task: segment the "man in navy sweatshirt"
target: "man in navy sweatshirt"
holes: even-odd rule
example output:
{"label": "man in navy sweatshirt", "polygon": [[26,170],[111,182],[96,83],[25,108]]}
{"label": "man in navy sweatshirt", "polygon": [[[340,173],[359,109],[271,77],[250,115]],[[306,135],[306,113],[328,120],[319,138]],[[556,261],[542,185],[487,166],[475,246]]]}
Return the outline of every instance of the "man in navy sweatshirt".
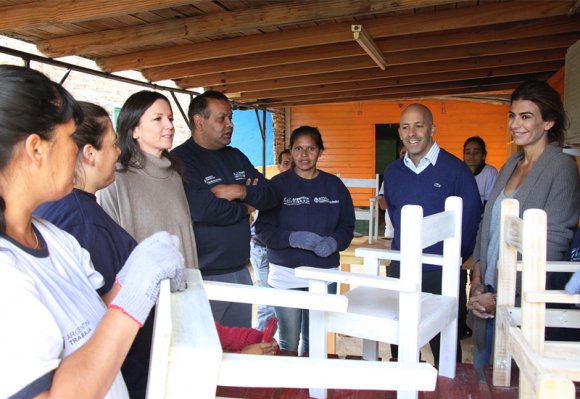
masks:
{"label": "man in navy sweatshirt", "polygon": [[[274,207],[282,200],[274,186],[257,171],[242,152],[229,146],[233,132],[232,108],[226,96],[219,92],[207,91],[191,100],[188,113],[192,128],[192,137],[172,151],[172,155],[182,162],[184,186],[195,231],[200,270],[205,280],[253,285],[247,266],[250,248],[250,234],[249,215],[254,209],[263,210]],[[215,319],[218,323],[228,326],[251,327],[251,305],[218,301],[211,301],[210,305]]]}
{"label": "man in navy sweatshirt", "polygon": [[[401,212],[403,206],[408,204],[421,205],[425,216],[443,211],[446,198],[450,196],[460,196],[463,200],[463,210],[461,254],[464,261],[472,254],[482,211],[480,198],[475,179],[467,166],[459,159],[438,146],[433,137],[435,130],[432,113],[425,105],[415,103],[408,106],[401,114],[399,132],[400,138],[406,150],[406,155],[387,166],[384,175],[384,197],[387,203],[387,209],[395,230],[395,234],[391,249],[400,250]],[[422,271],[422,291],[441,295],[442,268],[437,266],[424,264]],[[438,364],[440,339],[438,334],[430,343],[436,364]],[[400,277],[400,265],[394,261],[387,269],[390,277]],[[442,254],[443,246],[441,242],[425,249],[425,253]],[[461,349],[458,341],[458,362],[461,362]],[[466,306],[465,299],[460,305],[461,308]],[[394,354],[396,358],[396,349],[392,348]]]}

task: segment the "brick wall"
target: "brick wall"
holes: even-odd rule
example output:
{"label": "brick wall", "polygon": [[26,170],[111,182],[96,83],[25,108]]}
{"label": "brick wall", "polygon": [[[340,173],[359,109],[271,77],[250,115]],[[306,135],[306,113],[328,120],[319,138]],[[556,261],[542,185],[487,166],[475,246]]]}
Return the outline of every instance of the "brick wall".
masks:
{"label": "brick wall", "polygon": [[[77,100],[93,102],[105,108],[113,118],[115,107],[121,107],[124,102],[131,94],[143,90],[152,90],[145,87],[99,77],[75,71],[71,71],[63,85]],[[173,145],[178,146],[190,136],[190,131],[176,104],[173,100],[169,92],[160,90],[170,101],[174,115],[174,121],[176,132]],[[41,71],[53,80],[59,82],[66,73],[66,69],[31,61],[31,68]],[[0,46],[8,47],[29,53],[41,55],[33,45],[5,37],[0,35]],[[78,57],[63,57],[58,60],[87,68],[99,70],[95,63],[89,60]],[[0,64],[7,64],[24,65],[21,59],[0,53]],[[190,99],[188,95],[176,93],[176,96],[186,114]],[[118,74],[135,80],[145,81],[140,73],[131,71]],[[167,82],[157,82],[160,86],[176,87],[172,81]]]}

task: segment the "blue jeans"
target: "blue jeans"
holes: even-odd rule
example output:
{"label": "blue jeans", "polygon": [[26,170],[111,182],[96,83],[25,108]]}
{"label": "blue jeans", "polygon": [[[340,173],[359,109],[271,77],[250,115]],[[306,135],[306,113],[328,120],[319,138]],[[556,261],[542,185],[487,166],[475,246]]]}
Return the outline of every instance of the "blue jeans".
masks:
{"label": "blue jeans", "polygon": [[[234,327],[243,327],[247,328],[251,327],[252,309],[252,304],[211,300],[210,305],[214,320],[225,326]],[[203,276],[204,280],[239,284],[252,285],[251,277],[248,268],[244,268],[236,272],[218,275],[211,275]]]}
{"label": "blue jeans", "polygon": [[[298,352],[299,343],[301,338],[302,342],[299,354],[302,356],[309,351],[309,311],[304,309],[281,307],[276,306],[275,309],[278,319],[279,345],[281,350],[286,351]],[[336,293],[337,284],[333,283],[328,286],[328,293]],[[292,290],[308,291],[308,288],[296,288]]]}
{"label": "blue jeans", "polygon": [[485,348],[478,350],[474,347],[473,352],[473,357],[474,367],[478,375],[480,382],[485,382],[484,367],[490,363],[492,352],[494,337],[494,319],[487,319],[485,327]]}
{"label": "blue jeans", "polygon": [[[259,287],[269,287],[267,282],[268,280],[269,264],[267,256],[267,247],[259,244],[252,241],[250,245],[250,261],[253,268],[255,281],[255,285]],[[275,310],[273,306],[267,305],[258,305],[257,310],[257,324],[255,328],[262,331],[266,326],[270,318],[275,316]]]}

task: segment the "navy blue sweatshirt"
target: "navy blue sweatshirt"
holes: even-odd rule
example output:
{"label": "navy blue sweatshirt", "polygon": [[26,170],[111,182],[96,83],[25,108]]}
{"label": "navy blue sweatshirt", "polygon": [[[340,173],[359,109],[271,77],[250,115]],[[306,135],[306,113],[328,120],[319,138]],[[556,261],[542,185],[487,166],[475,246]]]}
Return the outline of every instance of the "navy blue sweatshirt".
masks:
{"label": "navy blue sweatshirt", "polygon": [[[185,193],[188,201],[195,232],[200,270],[203,275],[216,275],[234,272],[245,268],[249,256],[250,230],[247,204],[259,210],[272,208],[280,202],[280,195],[271,183],[255,169],[246,156],[240,150],[228,146],[219,150],[209,150],[197,145],[191,137],[171,152],[182,164]],[[243,202],[238,200],[232,201],[217,198],[210,190],[213,186],[220,184],[245,184],[248,178],[259,180],[258,184],[247,186],[247,195]]]}
{"label": "navy blue sweatshirt", "polygon": [[[384,176],[385,185],[384,190],[384,196],[387,203],[389,215],[395,229],[395,236],[392,243],[391,248],[395,250],[400,250],[401,212],[403,206],[408,204],[419,205],[423,208],[423,215],[426,216],[444,211],[445,199],[450,196],[460,196],[463,200],[461,255],[464,261],[472,254],[475,244],[476,235],[481,218],[482,206],[481,200],[475,179],[466,164],[445,150],[441,149],[435,166],[430,165],[419,174],[414,173],[404,163],[403,158],[392,163],[386,168]],[[436,254],[442,254],[444,244],[440,242],[424,250],[425,253]],[[423,265],[423,271],[439,270],[442,268],[432,265]]]}
{"label": "navy blue sweatshirt", "polygon": [[[338,177],[322,171],[313,179],[304,179],[299,176],[291,169],[274,177],[271,181],[282,194],[283,198],[282,204],[277,207],[259,214],[256,224],[256,233],[258,237],[268,248],[268,260],[275,264],[291,268],[302,266],[308,266],[322,268],[331,268],[339,266],[340,262],[339,253],[350,245],[353,237],[355,221],[354,209],[349,191]],[[290,247],[289,242],[290,233],[295,231],[306,231],[313,232],[321,236],[329,236],[336,239],[338,250],[327,258],[318,257],[314,252]]]}

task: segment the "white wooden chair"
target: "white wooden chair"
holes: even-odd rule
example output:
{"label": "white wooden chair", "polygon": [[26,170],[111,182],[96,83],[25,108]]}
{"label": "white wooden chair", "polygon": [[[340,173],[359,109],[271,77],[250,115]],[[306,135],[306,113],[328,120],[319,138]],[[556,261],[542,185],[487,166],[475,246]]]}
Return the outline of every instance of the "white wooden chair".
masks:
{"label": "white wooden chair", "polygon": [[[298,268],[295,273],[300,277],[310,279],[310,292],[325,292],[327,282],[337,282],[358,286],[345,294],[349,301],[347,312],[310,311],[310,357],[323,358],[325,354],[327,332],[335,332],[363,338],[363,359],[376,361],[378,353],[378,342],[385,342],[399,345],[398,362],[406,364],[419,364],[419,352],[421,347],[441,332],[439,372],[442,376],[454,378],[456,361],[457,319],[459,283],[462,210],[462,200],[458,197],[451,197],[446,200],[445,211],[423,218],[422,207],[409,204],[402,209],[401,251],[369,248],[358,248],[355,255],[364,257],[365,274],[349,273],[304,267]],[[422,263],[443,265],[442,296],[421,292]],[[401,261],[401,279],[378,276],[379,262],[385,259]],[[422,254],[423,249],[440,241],[444,241],[444,255]],[[417,398],[417,389],[398,392],[398,398]],[[326,398],[326,390],[311,390],[311,397]],[[408,374],[407,379],[416,380],[415,376]]]}
{"label": "white wooden chair", "polygon": [[368,241],[370,245],[372,242],[378,240],[379,212],[379,201],[380,197],[378,196],[379,188],[379,176],[377,173],[374,179],[362,178],[340,178],[347,188],[364,188],[373,190],[373,194],[369,199],[369,209],[363,208],[355,207],[355,216],[356,220],[361,220],[368,221],[369,225],[368,236]]}
{"label": "white wooden chair", "polygon": [[[189,397],[199,399],[216,398],[216,386],[360,389],[394,390],[399,389],[418,389],[431,392],[435,389],[437,374],[434,368],[426,364],[403,364],[335,359],[319,359],[299,357],[247,355],[222,352],[209,305],[209,299],[224,300],[285,306],[296,306],[327,311],[345,312],[348,301],[344,296],[286,290],[221,283],[203,282],[199,270],[187,269],[186,273],[188,288],[182,292],[170,294],[168,281],[163,282],[157,307],[147,399],[156,399]],[[405,378],[411,374],[414,378]]]}
{"label": "white wooden chair", "polygon": [[[546,271],[559,272],[571,272],[580,269],[580,262],[546,262],[547,222],[546,214],[543,210],[531,209],[524,211],[523,219],[519,218],[519,202],[513,199],[505,199],[501,205],[500,247],[498,265],[497,304],[496,313],[493,370],[493,385],[510,386],[512,356],[519,366],[520,373],[519,384],[519,398],[557,399],[575,398],[575,389],[572,381],[580,381],[580,342],[552,342],[544,340],[545,326],[556,327],[580,328],[580,310],[546,309],[546,303],[580,303],[580,295],[567,295],[565,291],[545,290]],[[522,293],[521,308],[515,308],[516,280],[517,270],[522,270]],[[522,254],[522,262],[517,261],[518,252]]]}

